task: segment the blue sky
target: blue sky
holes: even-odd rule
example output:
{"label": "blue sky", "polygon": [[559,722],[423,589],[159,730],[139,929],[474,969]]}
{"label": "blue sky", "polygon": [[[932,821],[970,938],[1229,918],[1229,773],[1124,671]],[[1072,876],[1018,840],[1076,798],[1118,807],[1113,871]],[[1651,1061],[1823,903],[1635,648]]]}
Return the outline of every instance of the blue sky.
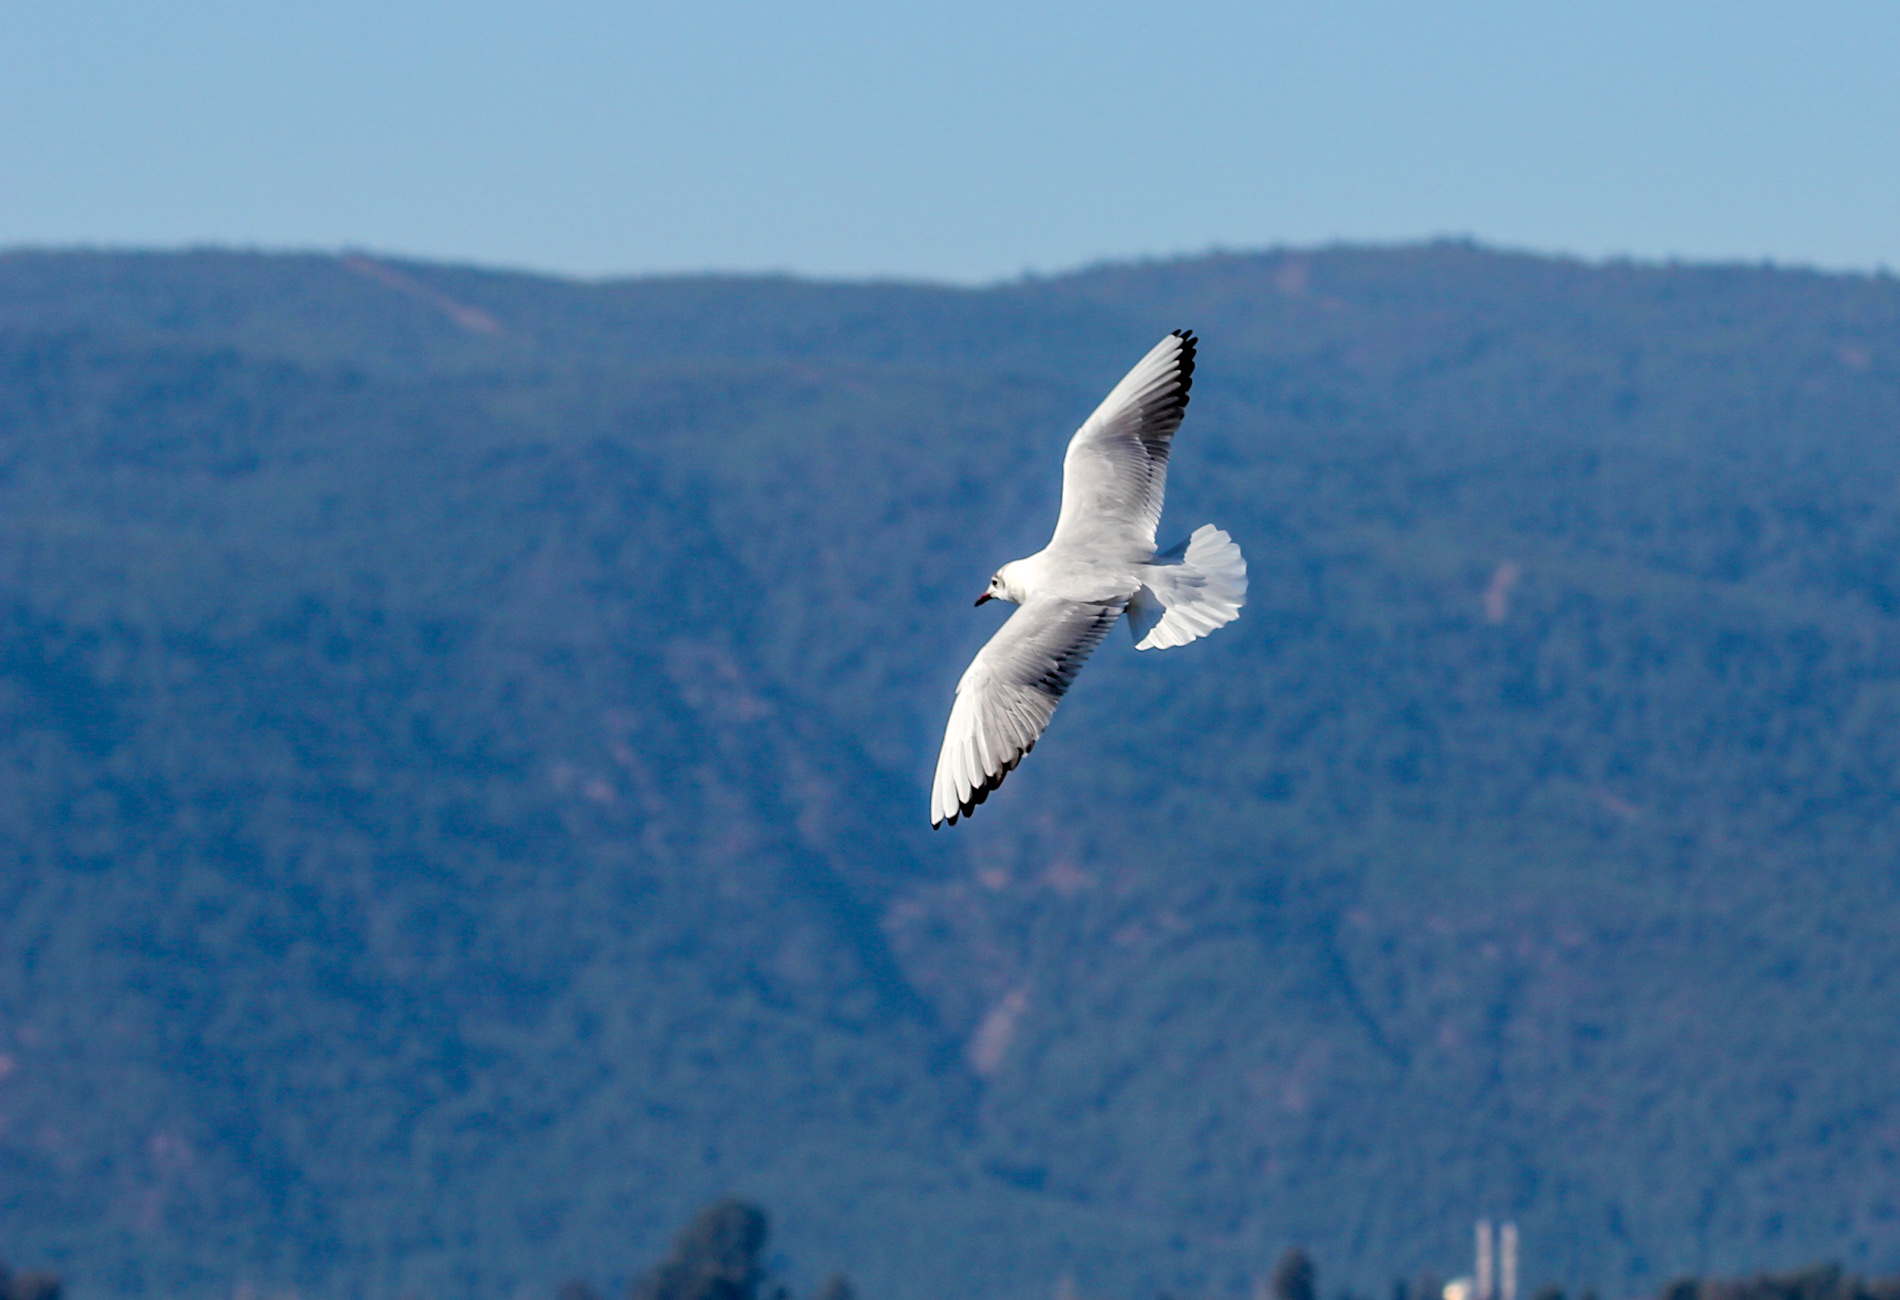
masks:
{"label": "blue sky", "polygon": [[0,9],[0,245],[344,247],[589,275],[716,269],[986,280],[1116,258],[1340,240],[1383,242],[1465,234],[1496,245],[1604,256],[1762,259],[1843,268],[1900,267],[1900,3],[1284,4],[1189,3],[621,4],[330,0],[316,4],[75,0]]}

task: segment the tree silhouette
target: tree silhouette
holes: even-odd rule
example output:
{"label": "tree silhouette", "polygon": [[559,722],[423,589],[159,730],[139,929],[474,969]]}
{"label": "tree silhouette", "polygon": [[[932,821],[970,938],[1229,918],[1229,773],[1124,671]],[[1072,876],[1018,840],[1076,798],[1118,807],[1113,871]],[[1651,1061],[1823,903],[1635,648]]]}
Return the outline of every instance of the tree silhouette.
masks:
{"label": "tree silhouette", "polygon": [[1270,1280],[1271,1293],[1275,1300],[1315,1300],[1316,1288],[1316,1269],[1311,1259],[1304,1250],[1296,1246],[1287,1249],[1276,1265]]}
{"label": "tree silhouette", "polygon": [[826,1280],[816,1294],[816,1300],[856,1300],[855,1290],[844,1275],[834,1272]]}
{"label": "tree silhouette", "polygon": [[768,1234],[767,1214],[756,1205],[734,1198],[725,1198],[703,1208],[676,1240],[670,1255],[655,1270],[632,1285],[628,1300],[755,1300],[763,1274],[759,1258]]}
{"label": "tree silhouette", "polygon": [[63,1289],[60,1279],[51,1273],[35,1272],[12,1273],[4,1262],[0,1260],[0,1300],[61,1300]]}
{"label": "tree silhouette", "polygon": [[5,1280],[3,1289],[5,1300],[61,1300],[63,1289],[60,1279],[53,1274],[41,1272],[28,1272],[13,1275]]}

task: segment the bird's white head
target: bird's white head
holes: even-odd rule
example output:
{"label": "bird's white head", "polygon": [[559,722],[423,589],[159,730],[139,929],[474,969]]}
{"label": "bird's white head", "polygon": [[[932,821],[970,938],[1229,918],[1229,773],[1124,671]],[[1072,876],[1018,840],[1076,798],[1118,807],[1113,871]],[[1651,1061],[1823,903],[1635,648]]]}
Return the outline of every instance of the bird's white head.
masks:
{"label": "bird's white head", "polygon": [[985,591],[974,602],[978,606],[992,599],[1001,599],[1020,605],[1026,597],[1018,574],[1013,573],[1022,562],[1015,560],[999,569],[992,577]]}

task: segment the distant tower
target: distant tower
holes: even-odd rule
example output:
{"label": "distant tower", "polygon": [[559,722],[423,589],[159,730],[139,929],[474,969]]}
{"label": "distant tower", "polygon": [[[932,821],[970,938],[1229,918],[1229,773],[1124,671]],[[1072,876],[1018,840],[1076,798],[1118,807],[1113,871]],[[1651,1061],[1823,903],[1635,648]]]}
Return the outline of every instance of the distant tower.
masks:
{"label": "distant tower", "polygon": [[1507,1222],[1502,1225],[1500,1235],[1500,1300],[1516,1300],[1518,1271],[1518,1232],[1514,1222]]}
{"label": "distant tower", "polygon": [[1493,1284],[1493,1227],[1488,1217],[1477,1220],[1475,1233],[1476,1257],[1474,1277],[1473,1300],[1496,1300]]}

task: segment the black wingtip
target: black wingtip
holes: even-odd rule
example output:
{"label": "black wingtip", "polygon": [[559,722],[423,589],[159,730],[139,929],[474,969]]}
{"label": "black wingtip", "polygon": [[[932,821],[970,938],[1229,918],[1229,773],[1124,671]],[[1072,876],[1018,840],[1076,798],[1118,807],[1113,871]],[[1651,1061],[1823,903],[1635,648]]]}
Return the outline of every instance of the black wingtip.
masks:
{"label": "black wingtip", "polygon": [[1190,329],[1170,329],[1168,338],[1180,338],[1182,345],[1177,363],[1180,368],[1180,386],[1168,394],[1175,411],[1188,411],[1188,393],[1193,387],[1193,360],[1201,348],[1201,342]]}
{"label": "black wingtip", "polygon": [[1191,329],[1178,329],[1171,331],[1172,336],[1182,340],[1180,359],[1180,386],[1179,393],[1184,406],[1192,385],[1199,340]]}
{"label": "black wingtip", "polygon": [[1019,764],[1023,755],[1035,746],[1032,740],[1021,752],[995,773],[987,775],[981,785],[972,789],[967,797],[961,800],[957,811],[949,814],[945,820],[949,825],[954,825],[959,817],[968,818],[973,814],[975,808],[985,803],[991,794],[999,788],[1005,779]]}

